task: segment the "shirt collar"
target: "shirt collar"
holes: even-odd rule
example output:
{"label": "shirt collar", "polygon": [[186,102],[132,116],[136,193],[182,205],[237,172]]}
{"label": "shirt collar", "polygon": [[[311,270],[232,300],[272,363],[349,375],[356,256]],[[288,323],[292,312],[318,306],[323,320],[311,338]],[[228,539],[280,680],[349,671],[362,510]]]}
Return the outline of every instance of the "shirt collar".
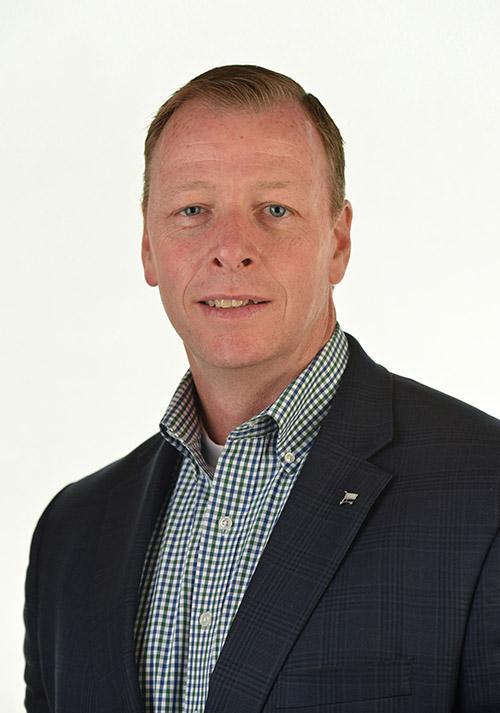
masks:
{"label": "shirt collar", "polygon": [[338,321],[331,337],[306,367],[283,391],[274,402],[265,411],[277,422],[279,430],[278,446],[286,450],[293,450],[304,441],[310,431],[314,431],[323,418],[330,405],[331,400],[337,388],[348,359],[348,341]]}
{"label": "shirt collar", "polygon": [[[348,360],[348,341],[338,321],[331,337],[304,369],[280,394],[275,401],[260,412],[233,430],[228,437],[228,441],[257,437],[278,428],[277,447],[279,457],[291,451],[296,459],[308,450],[311,438],[315,436],[319,425],[330,404]],[[196,403],[195,386],[189,369],[180,382],[160,423],[160,430],[165,438],[181,451],[187,452],[201,464],[203,460],[201,452],[201,427]]]}

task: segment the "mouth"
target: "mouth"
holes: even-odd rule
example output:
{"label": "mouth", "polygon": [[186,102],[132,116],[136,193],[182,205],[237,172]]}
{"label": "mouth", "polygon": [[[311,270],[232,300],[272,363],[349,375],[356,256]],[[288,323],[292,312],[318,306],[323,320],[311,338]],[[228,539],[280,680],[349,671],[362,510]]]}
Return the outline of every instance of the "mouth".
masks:
{"label": "mouth", "polygon": [[198,302],[204,313],[211,317],[227,319],[246,317],[256,314],[264,310],[271,301],[255,297],[239,297],[217,297],[204,299]]}
{"label": "mouth", "polygon": [[200,302],[216,309],[235,309],[245,307],[250,304],[256,305],[257,304],[262,304],[267,302],[267,300],[248,298],[216,298],[199,301]]}

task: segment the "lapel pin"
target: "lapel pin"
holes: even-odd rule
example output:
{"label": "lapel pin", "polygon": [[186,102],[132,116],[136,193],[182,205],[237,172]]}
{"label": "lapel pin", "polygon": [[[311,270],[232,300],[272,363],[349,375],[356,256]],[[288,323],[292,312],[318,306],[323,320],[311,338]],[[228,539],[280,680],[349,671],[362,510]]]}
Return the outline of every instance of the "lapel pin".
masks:
{"label": "lapel pin", "polygon": [[350,492],[344,490],[345,495],[344,495],[343,499],[339,502],[340,505],[348,503],[348,504],[352,505],[358,496],[358,493]]}

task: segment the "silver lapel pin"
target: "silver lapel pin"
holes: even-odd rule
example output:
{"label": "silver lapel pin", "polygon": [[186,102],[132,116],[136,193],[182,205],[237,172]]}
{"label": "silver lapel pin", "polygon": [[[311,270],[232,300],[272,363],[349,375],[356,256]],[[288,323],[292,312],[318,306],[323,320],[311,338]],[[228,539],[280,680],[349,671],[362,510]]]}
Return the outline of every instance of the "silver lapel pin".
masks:
{"label": "silver lapel pin", "polygon": [[345,495],[344,495],[343,499],[339,502],[340,505],[348,503],[348,504],[352,505],[358,496],[358,493],[350,492],[344,490]]}

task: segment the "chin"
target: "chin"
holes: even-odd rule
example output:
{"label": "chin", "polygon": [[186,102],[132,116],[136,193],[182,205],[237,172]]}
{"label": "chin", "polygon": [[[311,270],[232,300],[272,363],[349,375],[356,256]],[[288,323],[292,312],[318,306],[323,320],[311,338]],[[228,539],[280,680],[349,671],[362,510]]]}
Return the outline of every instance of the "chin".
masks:
{"label": "chin", "polygon": [[229,369],[249,368],[265,362],[272,356],[269,349],[258,348],[253,338],[251,344],[247,343],[243,340],[238,340],[238,344],[233,343],[229,344],[224,340],[213,345],[208,345],[202,349],[192,350],[196,358],[200,359],[214,368]]}
{"label": "chin", "polygon": [[258,357],[255,355],[243,355],[240,353],[236,354],[226,353],[224,354],[213,354],[207,355],[206,361],[212,366],[217,368],[232,369],[248,368],[249,367],[256,366],[267,360],[263,357]]}

